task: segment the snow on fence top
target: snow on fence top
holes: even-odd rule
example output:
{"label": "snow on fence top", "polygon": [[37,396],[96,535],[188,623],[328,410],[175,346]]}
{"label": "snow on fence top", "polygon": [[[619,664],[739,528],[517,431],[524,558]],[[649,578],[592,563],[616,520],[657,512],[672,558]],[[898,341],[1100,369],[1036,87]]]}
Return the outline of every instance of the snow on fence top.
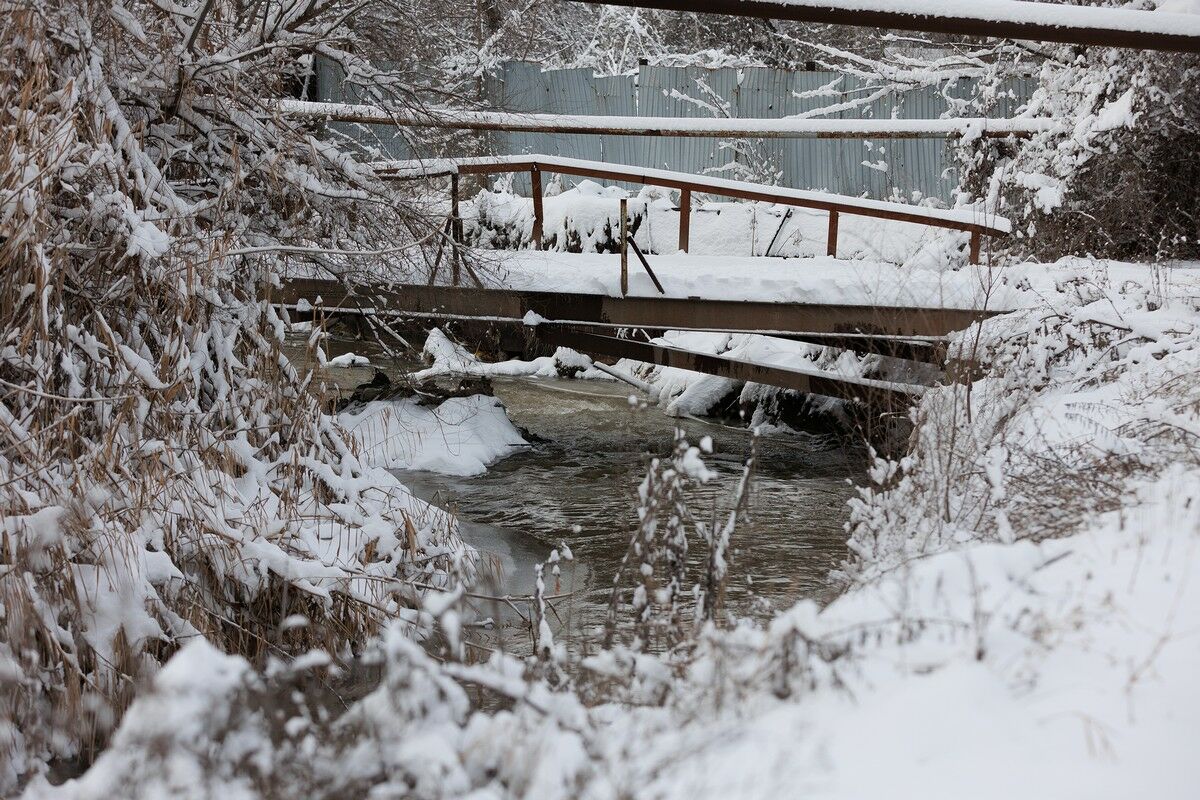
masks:
{"label": "snow on fence top", "polygon": [[[1041,40],[1077,44],[1191,52],[1200,52],[1200,15],[1181,13],[1081,6],[1019,0],[603,0],[606,4],[834,24],[1004,38]],[[599,0],[573,0],[595,4]]]}
{"label": "snow on fence top", "polygon": [[1003,235],[1012,231],[1009,219],[988,214],[982,209],[941,209],[807,190],[768,186],[748,182],[656,169],[537,154],[519,156],[375,162],[372,166],[378,175],[387,178],[415,178],[445,175],[532,171],[556,172],[633,183],[647,184],[760,201],[807,207],[855,215],[876,217],[969,231],[987,235]]}
{"label": "snow on fence top", "polygon": [[751,118],[696,118],[552,114],[440,109],[418,114],[407,113],[397,114],[369,105],[282,100],[279,109],[288,116],[354,123],[437,128],[569,134],[603,134],[684,137],[827,138],[922,138],[1027,136],[1053,128],[1056,122],[1047,118],[875,119]]}

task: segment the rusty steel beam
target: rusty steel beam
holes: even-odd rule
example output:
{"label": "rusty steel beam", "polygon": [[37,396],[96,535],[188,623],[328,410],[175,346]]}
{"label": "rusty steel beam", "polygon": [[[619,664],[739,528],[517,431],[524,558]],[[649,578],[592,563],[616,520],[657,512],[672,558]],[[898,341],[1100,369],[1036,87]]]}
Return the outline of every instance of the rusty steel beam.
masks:
{"label": "rusty steel beam", "polygon": [[[1189,14],[1072,6],[1064,13],[1063,4],[988,0],[963,0],[953,8],[930,10],[915,2],[908,11],[892,0],[858,0],[853,3],[816,0],[646,0],[603,0],[604,4],[677,11],[933,33],[1148,50],[1200,53],[1198,22]],[[571,0],[597,5],[599,0]]]}
{"label": "rusty steel beam", "polygon": [[367,286],[348,287],[334,280],[300,279],[287,281],[271,298],[273,302],[291,306],[302,300],[313,305],[322,304],[326,310],[369,311],[426,316],[469,317],[481,320],[521,320],[531,311],[546,319],[563,323],[593,323],[651,329],[729,330],[822,335],[834,334],[903,337],[940,337],[965,328],[995,312],[959,309],[888,307],[853,305],[804,304],[663,297],[615,297],[593,294],[417,285]]}
{"label": "rusty steel beam", "polygon": [[844,376],[832,376],[816,368],[806,369],[788,368],[745,361],[722,356],[702,353],[657,343],[599,335],[551,326],[543,330],[538,326],[537,337],[552,345],[565,347],[588,354],[629,359],[661,366],[680,368],[742,381],[770,385],[806,393],[823,395],[892,410],[908,407],[925,391],[925,387],[912,384],[901,384]]}
{"label": "rusty steel beam", "polygon": [[[466,315],[449,310],[419,311],[390,308],[387,299],[369,290],[346,294],[340,286],[331,281],[317,285],[311,281],[302,286],[286,285],[284,292],[272,300],[293,307],[303,297],[312,305],[320,298],[323,309],[329,313],[369,314],[444,323],[481,324],[492,327],[517,340],[524,336],[528,328],[521,317]],[[797,332],[758,327],[740,328],[713,328],[676,327],[672,330],[733,334],[749,334],[796,341],[868,354],[874,354],[942,366],[946,360],[946,340],[939,336],[918,336],[904,337],[868,334]],[[577,322],[564,323],[546,320],[537,327],[556,327],[600,335],[610,335],[620,328],[639,333],[648,339],[662,336],[669,329],[661,327],[619,325],[615,323]]]}

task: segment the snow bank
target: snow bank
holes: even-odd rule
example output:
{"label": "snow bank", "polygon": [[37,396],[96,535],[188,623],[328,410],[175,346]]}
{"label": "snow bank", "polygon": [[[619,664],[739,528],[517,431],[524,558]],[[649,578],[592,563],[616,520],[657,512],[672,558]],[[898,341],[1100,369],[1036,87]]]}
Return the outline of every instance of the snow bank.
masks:
{"label": "snow bank", "polygon": [[506,414],[503,404],[494,397],[483,395],[447,399],[436,407],[425,406],[413,398],[396,401],[373,401],[339,413],[338,420],[351,434],[360,447],[365,461],[373,466],[389,469],[422,470],[460,476],[481,474],[490,465],[527,444]]}

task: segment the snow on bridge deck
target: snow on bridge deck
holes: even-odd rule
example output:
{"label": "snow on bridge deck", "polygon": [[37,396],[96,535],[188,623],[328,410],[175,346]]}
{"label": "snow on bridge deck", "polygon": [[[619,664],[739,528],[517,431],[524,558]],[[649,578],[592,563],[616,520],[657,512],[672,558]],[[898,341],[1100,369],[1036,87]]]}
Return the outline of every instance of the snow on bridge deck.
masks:
{"label": "snow on bridge deck", "polygon": [[[629,257],[629,296],[687,298],[705,300],[867,306],[886,308],[950,309],[1006,311],[1029,305],[1038,298],[1037,288],[1053,289],[1054,277],[1044,268],[967,266],[953,271],[905,267],[875,261],[845,260],[825,256],[799,258],[678,255],[647,255],[647,259],[666,292],[661,295],[635,257]],[[490,255],[485,259],[486,269],[498,285],[518,291],[554,291],[620,297],[620,256],[616,254],[578,254],[548,251],[521,251]]]}

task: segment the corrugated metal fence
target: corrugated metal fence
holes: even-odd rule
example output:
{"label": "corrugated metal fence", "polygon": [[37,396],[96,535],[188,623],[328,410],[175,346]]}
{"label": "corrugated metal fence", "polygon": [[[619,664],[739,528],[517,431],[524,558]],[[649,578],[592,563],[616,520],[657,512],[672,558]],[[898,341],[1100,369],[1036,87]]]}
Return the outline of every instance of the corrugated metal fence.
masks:
{"label": "corrugated metal fence", "polygon": [[[948,200],[958,183],[944,140],[785,139],[724,141],[718,139],[517,133],[489,133],[484,147],[493,154],[544,153],[609,162],[771,182],[786,186],[884,198],[897,191],[909,199],[914,191]],[[709,69],[690,67],[642,66],[636,75],[596,76],[588,69],[543,71],[537,64],[511,61],[485,79],[484,92],[491,106],[508,111],[633,116],[773,118],[801,114],[868,95],[861,80],[829,71],[793,71],[762,67]],[[950,98],[968,96],[972,87],[961,80],[957,85],[917,90],[877,100],[868,106],[821,115],[826,118],[844,118],[938,118],[947,110]],[[415,152],[393,131],[368,131],[365,126],[343,126],[346,135],[381,148],[392,157],[411,158]],[[992,116],[1012,116],[1031,93],[1036,82],[1031,78],[1014,81],[996,102]],[[324,64],[317,73],[321,100],[354,101],[340,92],[336,72]]]}

